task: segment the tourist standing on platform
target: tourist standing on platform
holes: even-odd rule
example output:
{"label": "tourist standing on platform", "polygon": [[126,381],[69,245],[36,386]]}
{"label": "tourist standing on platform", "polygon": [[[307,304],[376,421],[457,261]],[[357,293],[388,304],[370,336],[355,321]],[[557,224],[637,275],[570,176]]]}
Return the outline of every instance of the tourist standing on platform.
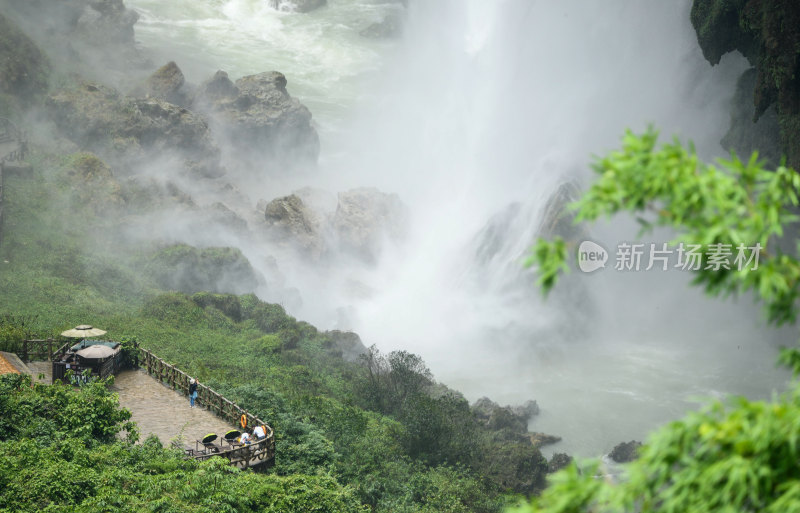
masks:
{"label": "tourist standing on platform", "polygon": [[197,396],[197,381],[193,378],[191,378],[189,384],[190,407],[194,409],[195,403]]}

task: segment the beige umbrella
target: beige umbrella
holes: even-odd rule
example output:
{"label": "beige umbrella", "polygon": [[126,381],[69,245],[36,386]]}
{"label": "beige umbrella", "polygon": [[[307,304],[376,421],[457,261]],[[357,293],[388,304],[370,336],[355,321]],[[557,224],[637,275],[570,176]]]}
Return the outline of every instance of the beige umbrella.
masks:
{"label": "beige umbrella", "polygon": [[96,328],[90,325],[80,325],[72,329],[61,332],[61,336],[73,338],[83,338],[94,337],[106,334],[106,331]]}
{"label": "beige umbrella", "polygon": [[76,354],[84,358],[91,359],[101,359],[106,358],[115,354],[115,350],[107,346],[103,345],[93,345],[86,348],[79,350]]}

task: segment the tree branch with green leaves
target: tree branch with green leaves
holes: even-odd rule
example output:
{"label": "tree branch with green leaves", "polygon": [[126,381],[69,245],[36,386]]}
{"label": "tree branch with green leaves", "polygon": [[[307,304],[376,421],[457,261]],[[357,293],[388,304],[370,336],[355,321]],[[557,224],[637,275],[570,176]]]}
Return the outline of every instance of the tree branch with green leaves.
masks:
{"label": "tree branch with green leaves", "polygon": [[[695,273],[693,283],[715,297],[752,291],[763,304],[770,324],[779,325],[796,322],[800,267],[796,256],[798,247],[789,247],[795,230],[800,175],[783,165],[774,170],[764,169],[755,153],[746,163],[734,157],[714,165],[701,162],[692,146],[686,148],[676,141],[658,146],[658,134],[651,129],[639,135],[627,131],[621,149],[595,161],[593,168],[598,177],[579,201],[571,205],[577,222],[590,222],[624,212],[635,214],[642,227],[640,235],[662,226],[675,231],[674,244],[750,246],[759,248],[757,269],[713,269],[703,263]],[[581,470],[574,464],[551,477],[551,486],[529,504],[522,504],[514,513],[642,512],[733,511],[800,512],[800,384],[795,380],[788,391],[767,402],[738,398],[727,402],[713,401],[708,406],[658,430],[642,448],[639,459],[628,466],[625,481],[615,484],[604,479],[601,464],[588,461]],[[569,245],[563,238],[538,240],[527,263],[536,267],[543,292],[551,290],[562,273],[568,271]],[[800,351],[785,348],[779,360],[800,375]]]}

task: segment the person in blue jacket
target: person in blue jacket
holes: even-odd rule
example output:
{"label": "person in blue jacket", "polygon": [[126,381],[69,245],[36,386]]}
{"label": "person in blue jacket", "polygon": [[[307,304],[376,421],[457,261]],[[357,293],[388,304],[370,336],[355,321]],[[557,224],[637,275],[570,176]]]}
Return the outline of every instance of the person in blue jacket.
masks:
{"label": "person in blue jacket", "polygon": [[196,397],[197,399],[197,381],[193,378],[191,378],[189,384],[190,407],[194,408]]}

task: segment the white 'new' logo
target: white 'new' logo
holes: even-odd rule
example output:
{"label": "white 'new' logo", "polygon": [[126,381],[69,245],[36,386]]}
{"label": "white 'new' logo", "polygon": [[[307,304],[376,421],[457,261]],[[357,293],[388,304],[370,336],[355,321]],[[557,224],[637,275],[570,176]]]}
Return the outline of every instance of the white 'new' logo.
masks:
{"label": "white 'new' logo", "polygon": [[590,273],[601,268],[605,268],[605,265],[608,259],[608,253],[602,246],[592,241],[582,241],[578,249],[578,265],[581,271],[585,273]]}

